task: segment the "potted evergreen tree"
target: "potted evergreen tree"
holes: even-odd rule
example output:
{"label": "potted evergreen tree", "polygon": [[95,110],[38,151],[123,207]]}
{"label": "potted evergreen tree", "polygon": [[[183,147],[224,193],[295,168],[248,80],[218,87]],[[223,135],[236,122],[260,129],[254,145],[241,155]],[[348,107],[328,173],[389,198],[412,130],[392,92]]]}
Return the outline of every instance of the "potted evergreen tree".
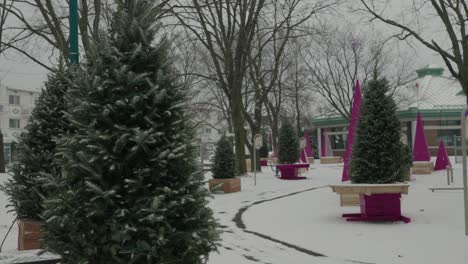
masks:
{"label": "potted evergreen tree", "polygon": [[213,178],[209,180],[209,188],[211,192],[216,192],[221,190],[225,193],[237,192],[241,190],[241,184],[240,179],[235,177],[236,163],[232,145],[230,141],[227,137],[223,135],[219,140],[216,148],[212,166],[211,170]]}
{"label": "potted evergreen tree", "polygon": [[267,138],[265,135],[261,138],[263,139],[263,144],[261,148],[259,150],[260,162],[260,166],[267,166],[268,164],[268,151]]}
{"label": "potted evergreen tree", "polygon": [[7,194],[9,201],[9,205],[17,215],[19,228],[18,247],[19,250],[39,249],[41,245],[39,240],[42,236],[42,220],[40,216],[43,210],[42,204],[42,197],[52,191],[41,180],[41,176],[45,174],[51,174],[56,175],[60,170],[60,165],[53,163],[56,147],[55,139],[63,134],[70,131],[70,126],[66,118],[63,113],[65,106],[64,94],[68,85],[65,66],[60,66],[57,70],[48,75],[48,79],[33,111],[24,132],[20,136],[17,146],[17,159],[12,166],[12,177],[0,188]]}
{"label": "potted evergreen tree", "polygon": [[279,164],[276,165],[281,173],[281,179],[305,179],[305,177],[298,176],[298,169],[303,168],[308,168],[310,164],[294,164],[299,160],[300,154],[299,145],[299,141],[296,130],[289,121],[283,122],[279,132],[279,147],[278,160]]}
{"label": "potted evergreen tree", "polygon": [[364,93],[364,99],[357,131],[356,140],[351,157],[350,176],[352,184],[346,184],[331,187],[336,191],[350,194],[355,193],[360,194],[361,214],[344,215],[349,221],[372,220],[402,220],[409,223],[409,218],[401,216],[400,203],[401,193],[408,193],[408,184],[401,184],[404,180],[404,173],[408,166],[408,162],[403,154],[405,153],[405,145],[400,141],[401,125],[396,115],[397,106],[389,93],[389,85],[385,79],[370,81]]}
{"label": "potted evergreen tree", "polygon": [[217,224],[208,205],[209,192],[205,186],[204,176],[196,159],[192,124],[188,107],[188,87],[179,80],[171,55],[171,43],[163,34],[158,19],[163,12],[157,1],[139,0],[118,0],[109,32],[102,32],[89,51],[88,60],[80,66],[66,95],[67,103],[66,115],[76,131],[61,138],[58,142],[57,164],[62,168],[61,178],[48,178],[47,184],[58,190],[44,199],[45,235],[43,241],[46,249],[62,256],[62,263],[189,263],[198,264],[205,263],[210,252],[216,249],[218,238]]}

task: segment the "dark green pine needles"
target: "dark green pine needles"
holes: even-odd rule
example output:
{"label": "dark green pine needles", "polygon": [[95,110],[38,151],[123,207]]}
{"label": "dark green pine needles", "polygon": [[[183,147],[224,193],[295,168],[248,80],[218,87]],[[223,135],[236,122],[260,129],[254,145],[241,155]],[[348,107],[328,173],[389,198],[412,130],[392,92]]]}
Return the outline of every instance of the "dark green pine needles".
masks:
{"label": "dark green pine needles", "polygon": [[119,1],[118,10],[113,19],[112,28],[108,34],[103,33],[86,65],[81,70],[67,94],[69,102],[67,115],[78,132],[59,141],[58,161],[63,167],[62,177],[54,183],[59,191],[45,202],[46,235],[45,240],[46,248],[62,255],[65,263],[113,264],[118,263],[156,263],[191,264],[204,263],[210,251],[215,250],[218,239],[217,225],[207,204],[208,192],[204,185],[204,179],[195,158],[192,127],[189,121],[187,107],[187,88],[178,81],[169,56],[170,43],[160,36],[156,41],[156,34],[160,34],[154,17],[160,14],[153,1],[135,0]]}
{"label": "dark green pine needles", "polygon": [[32,113],[24,133],[21,134],[17,147],[17,159],[12,167],[12,177],[2,188],[9,198],[9,206],[13,206],[14,210],[19,218],[30,218],[39,220],[43,209],[41,205],[42,201],[41,197],[49,192],[47,185],[44,185],[41,179],[44,174],[55,175],[60,172],[61,166],[53,163],[56,147],[55,139],[70,130],[70,125],[64,117],[63,111],[65,107],[64,94],[69,83],[67,80],[68,71],[61,65],[57,70],[50,74],[43,90]]}
{"label": "dark green pine needles", "polygon": [[363,103],[358,126],[355,145],[353,149],[351,163],[350,175],[352,183],[393,183],[403,181],[403,172],[408,166],[408,162],[404,156],[404,146],[401,140],[401,126],[396,114],[396,105],[392,97],[388,93],[389,86],[387,80],[371,80],[365,89]]}
{"label": "dark green pine needles", "polygon": [[235,174],[236,166],[235,157],[233,151],[233,146],[229,140],[226,136],[222,136],[218,142],[215,152],[213,163],[211,170],[212,172],[213,178],[220,179],[235,178]]}
{"label": "dark green pine needles", "polygon": [[280,163],[288,164],[292,164],[298,161],[300,155],[299,148],[299,142],[297,134],[297,130],[293,127],[291,123],[285,120],[282,125],[279,132],[279,149],[278,158]]}

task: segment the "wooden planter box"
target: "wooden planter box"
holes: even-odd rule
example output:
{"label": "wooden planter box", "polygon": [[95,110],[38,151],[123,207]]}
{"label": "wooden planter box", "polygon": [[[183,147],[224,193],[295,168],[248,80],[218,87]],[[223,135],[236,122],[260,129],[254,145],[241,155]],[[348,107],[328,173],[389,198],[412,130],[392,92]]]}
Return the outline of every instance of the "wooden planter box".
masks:
{"label": "wooden planter box", "polygon": [[294,180],[305,179],[306,177],[299,176],[299,170],[302,169],[309,168],[310,165],[306,163],[301,163],[297,164],[279,164],[275,166],[280,170],[280,175],[281,175],[280,179],[290,180]]}
{"label": "wooden planter box", "polygon": [[41,230],[43,222],[31,219],[19,219],[18,222],[19,231],[18,234],[18,250],[25,250],[40,249],[41,247],[40,239],[44,236]]}
{"label": "wooden planter box", "polygon": [[343,161],[342,157],[338,156],[334,156],[332,157],[321,157],[320,160],[321,164],[334,164],[343,162]]}
{"label": "wooden planter box", "polygon": [[212,192],[218,191],[222,191],[225,193],[239,192],[241,189],[241,183],[240,178],[232,178],[228,179],[210,179],[209,182],[209,190]]}
{"label": "wooden planter box", "polygon": [[360,204],[360,198],[359,194],[340,194],[340,206],[359,206]]}
{"label": "wooden planter box", "polygon": [[421,174],[431,174],[433,170],[434,164],[433,166],[433,162],[427,161],[428,162],[423,161],[425,162],[413,162],[412,173],[420,175]]}
{"label": "wooden planter box", "polygon": [[315,159],[313,158],[315,157],[307,157],[308,161],[309,164],[313,164]]}
{"label": "wooden planter box", "polygon": [[361,212],[354,214],[343,214],[347,221],[403,221],[408,224],[411,220],[410,219],[401,215],[401,201],[400,203],[401,194],[407,194],[409,185],[407,184],[342,184],[340,185],[330,185],[333,191],[341,195],[347,195],[351,194],[359,196],[360,208]]}

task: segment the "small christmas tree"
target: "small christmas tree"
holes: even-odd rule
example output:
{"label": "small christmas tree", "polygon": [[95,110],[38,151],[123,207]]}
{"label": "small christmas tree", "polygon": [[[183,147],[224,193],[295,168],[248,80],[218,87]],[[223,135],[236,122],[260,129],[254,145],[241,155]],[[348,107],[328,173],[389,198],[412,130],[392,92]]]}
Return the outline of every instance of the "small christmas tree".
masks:
{"label": "small christmas tree", "polygon": [[269,151],[268,150],[267,136],[265,135],[263,135],[262,140],[263,138],[263,143],[261,148],[259,150],[259,154],[260,158],[268,158]]}
{"label": "small christmas tree", "polygon": [[211,170],[212,172],[213,178],[217,179],[221,179],[234,178],[235,174],[236,167],[235,158],[231,142],[229,140],[226,136],[222,136],[219,140],[216,148],[213,163]]}
{"label": "small christmas tree", "polygon": [[59,69],[50,74],[43,90],[32,113],[24,132],[20,137],[17,145],[17,158],[12,167],[12,178],[1,188],[9,197],[9,206],[13,207],[16,213],[19,218],[29,218],[39,220],[43,209],[41,205],[42,200],[40,195],[46,195],[47,191],[46,185],[43,185],[41,181],[41,175],[48,174],[56,174],[60,171],[61,167],[53,162],[56,149],[56,138],[70,130],[70,125],[64,115],[65,103],[64,94],[69,83],[65,75],[67,74],[64,66],[59,66]]}
{"label": "small christmas tree", "polygon": [[389,87],[387,80],[371,80],[365,90],[362,109],[357,131],[356,140],[352,154],[351,163],[350,178],[353,183],[391,183],[403,181],[404,177],[404,170],[409,165],[403,154],[405,152],[403,144],[400,139],[401,131],[401,126],[396,114],[396,105],[391,95],[387,94]]}
{"label": "small christmas tree", "polygon": [[300,155],[299,148],[299,142],[296,129],[292,126],[293,125],[286,120],[282,125],[279,132],[279,163],[288,164],[292,164],[298,161]]}
{"label": "small christmas tree", "polygon": [[204,177],[196,160],[193,133],[188,110],[188,89],[178,79],[170,58],[170,42],[163,37],[156,19],[162,14],[155,2],[146,0],[126,0],[118,2],[109,34],[101,33],[95,47],[89,52],[88,63],[79,70],[67,94],[68,105],[67,116],[77,131],[59,141],[57,161],[62,167],[62,177],[48,181],[58,191],[43,202],[46,235],[44,241],[45,248],[61,255],[64,263],[181,263],[205,263],[210,251],[215,250],[218,238],[217,226],[207,200],[209,193],[204,184]]}

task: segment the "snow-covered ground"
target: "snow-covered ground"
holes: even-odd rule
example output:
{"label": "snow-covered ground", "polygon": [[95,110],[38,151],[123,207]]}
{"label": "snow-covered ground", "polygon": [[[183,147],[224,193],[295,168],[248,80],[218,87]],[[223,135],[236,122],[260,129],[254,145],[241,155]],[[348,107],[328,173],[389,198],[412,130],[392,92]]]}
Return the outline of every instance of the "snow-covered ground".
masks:
{"label": "snow-covered ground", "polygon": [[[264,173],[258,175],[257,186],[253,186],[253,177],[242,178],[242,193],[215,195],[211,205],[225,230],[219,253],[213,253],[209,264],[260,263],[292,263],[296,264],[333,263],[418,264],[437,264],[444,263],[463,264],[468,263],[468,238],[464,234],[463,193],[459,191],[440,191],[432,192],[427,188],[436,187],[447,187],[445,171],[434,172],[430,175],[413,175],[408,195],[404,195],[402,201],[403,215],[411,218],[412,222],[408,224],[401,222],[372,223],[368,222],[347,222],[340,215],[344,213],[359,213],[359,207],[339,207],[339,196],[332,192],[330,188],[321,186],[338,183],[341,179],[342,165],[320,165],[315,163],[306,175],[308,180],[296,181],[285,181],[276,179],[269,168],[263,168]],[[462,187],[461,165],[456,164],[454,170],[454,186]],[[239,209],[248,207],[242,215],[245,230],[238,227],[233,220]],[[316,257],[311,253],[320,253],[327,257]],[[254,204],[256,201],[273,200]]]}
{"label": "snow-covered ground", "polygon": [[[263,168],[263,173],[257,175],[257,185],[254,186],[253,174],[249,177],[242,177],[242,191],[238,193],[214,195],[210,203],[224,231],[218,253],[211,253],[209,264],[247,264],[251,263],[276,264],[332,264],[355,263],[398,264],[463,264],[468,263],[468,237],[464,236],[463,199],[462,191],[442,191],[430,192],[429,187],[446,187],[446,171],[435,172],[430,175],[413,175],[408,196],[404,195],[402,201],[403,214],[413,221],[408,224],[401,222],[385,223],[347,222],[340,215],[344,213],[359,212],[359,207],[339,207],[339,196],[332,192],[328,185],[340,182],[342,169],[340,165],[320,165],[315,162],[305,174],[309,179],[298,181],[286,181],[277,179],[268,167]],[[2,239],[15,217],[4,208],[7,202],[4,194],[0,192],[0,224],[0,233]],[[2,250],[15,250],[17,243],[17,227],[15,224]],[[453,186],[462,186],[461,166],[457,164],[454,169],[455,182]],[[0,184],[6,180],[7,175],[3,174],[0,179]]]}

